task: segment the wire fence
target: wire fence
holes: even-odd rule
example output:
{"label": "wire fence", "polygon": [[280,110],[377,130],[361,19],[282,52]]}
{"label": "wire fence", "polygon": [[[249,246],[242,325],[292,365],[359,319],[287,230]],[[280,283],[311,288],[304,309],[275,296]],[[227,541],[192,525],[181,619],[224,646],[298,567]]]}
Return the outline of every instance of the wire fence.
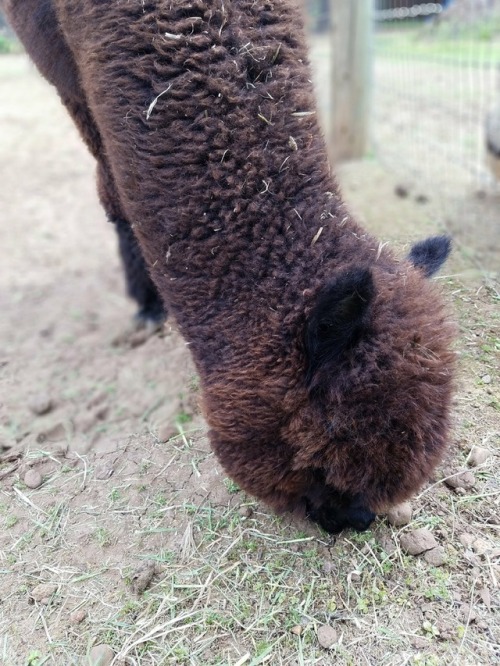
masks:
{"label": "wire fence", "polygon": [[[373,68],[370,122],[371,141],[368,155],[384,166],[401,184],[400,192],[410,191],[424,193],[432,203],[428,208],[429,214],[439,219],[487,270],[499,273],[500,263],[500,0],[444,0],[438,3],[418,2],[414,0],[375,0],[373,6]],[[332,37],[324,27],[328,20],[321,5],[321,31],[311,32],[312,59],[318,85],[319,104],[328,136],[331,98],[328,87]],[[488,128],[496,134],[499,155],[496,161],[496,178],[487,148]],[[310,26],[314,29],[319,10],[315,0],[308,0]]]}
{"label": "wire fence", "polygon": [[373,114],[373,146],[378,158],[392,168],[405,169],[409,178],[422,180],[443,190],[445,194],[454,194],[468,188],[489,188],[495,183],[485,157],[487,114],[500,113],[500,3],[496,0],[457,0],[445,4],[425,3],[402,8],[393,0],[390,7],[375,11]]}
{"label": "wire fence", "polygon": [[[497,254],[485,262],[497,273],[500,268],[500,0],[442,0],[438,2],[417,2],[413,0],[373,0],[373,80],[366,83],[372,87],[370,122],[370,155],[396,175],[403,186],[418,184],[419,189],[428,192],[443,221],[467,243],[477,246],[483,243],[478,255],[485,255],[496,244]],[[330,12],[335,0],[302,0],[307,11],[311,33],[311,55],[318,85],[319,104],[328,136],[331,110],[331,55]],[[12,35],[4,24],[0,11],[0,51],[11,51]],[[492,131],[499,158],[493,159],[487,150],[488,136]],[[361,5],[370,0],[350,0]]]}

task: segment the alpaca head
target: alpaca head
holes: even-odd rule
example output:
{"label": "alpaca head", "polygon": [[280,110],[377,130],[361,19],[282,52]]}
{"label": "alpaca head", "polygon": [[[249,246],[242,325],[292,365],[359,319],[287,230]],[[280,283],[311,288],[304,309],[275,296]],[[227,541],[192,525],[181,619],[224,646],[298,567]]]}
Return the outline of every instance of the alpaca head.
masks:
{"label": "alpaca head", "polygon": [[279,510],[299,510],[330,532],[340,532],[344,527],[365,530],[380,511],[409,497],[427,480],[445,451],[453,377],[454,355],[451,348],[454,332],[436,285],[428,279],[444,262],[451,248],[448,238],[438,237],[416,244],[405,261],[397,262],[387,253],[368,264],[342,262],[342,267],[332,272],[327,282],[310,294],[307,307],[296,304],[293,318],[287,321],[264,307],[266,318],[260,315],[253,326],[242,329],[236,320],[231,330],[239,350],[212,374],[205,386],[206,417],[211,427],[211,443],[226,471],[245,489]]}
{"label": "alpaca head", "polygon": [[[445,237],[437,237],[415,244],[403,264],[388,266],[352,266],[343,268],[318,294],[307,322],[305,332],[306,380],[308,401],[287,426],[285,440],[302,442],[294,462],[313,470],[313,480],[304,494],[306,509],[310,517],[332,533],[348,526],[365,530],[377,512],[407,498],[422,485],[442,457],[446,443],[454,357],[450,348],[453,332],[435,286],[428,280],[444,262],[450,251],[450,241]],[[305,433],[303,423],[309,423]]]}

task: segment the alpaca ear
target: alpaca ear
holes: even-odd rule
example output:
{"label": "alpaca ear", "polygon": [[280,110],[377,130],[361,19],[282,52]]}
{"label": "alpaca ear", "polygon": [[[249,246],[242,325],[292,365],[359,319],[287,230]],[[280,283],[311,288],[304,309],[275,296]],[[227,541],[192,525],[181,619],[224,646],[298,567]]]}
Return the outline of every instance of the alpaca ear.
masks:
{"label": "alpaca ear", "polygon": [[451,239],[447,236],[439,236],[426,239],[413,245],[407,257],[414,266],[422,270],[426,277],[430,277],[438,271],[444,263],[449,255],[451,250]]}
{"label": "alpaca ear", "polygon": [[373,280],[370,270],[360,268],[346,273],[324,287],[318,296],[317,302],[309,318],[306,330],[306,350],[309,362],[309,379],[319,367],[335,359],[348,348],[356,344],[363,327],[370,304],[374,296],[374,287]]}

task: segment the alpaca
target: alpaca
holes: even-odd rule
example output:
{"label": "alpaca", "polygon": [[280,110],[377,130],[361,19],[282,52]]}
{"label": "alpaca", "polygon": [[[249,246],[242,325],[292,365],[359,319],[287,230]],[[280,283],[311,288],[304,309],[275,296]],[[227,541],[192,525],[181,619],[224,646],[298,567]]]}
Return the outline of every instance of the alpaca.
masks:
{"label": "alpaca", "polygon": [[100,197],[110,218],[117,221],[125,257],[132,254],[140,282],[158,308],[157,292],[189,345],[199,376],[211,444],[225,471],[244,489],[277,510],[306,515],[332,534],[345,528],[367,529],[377,513],[410,496],[424,483],[444,454],[447,439],[454,363],[452,326],[439,289],[430,279],[450,253],[450,239],[439,237],[421,241],[401,260],[361,228],[348,213],[329,170],[324,141],[319,129],[300,14],[292,0],[148,0],[108,3],[97,0],[4,0],[8,17],[43,75],[55,85],[98,163]]}

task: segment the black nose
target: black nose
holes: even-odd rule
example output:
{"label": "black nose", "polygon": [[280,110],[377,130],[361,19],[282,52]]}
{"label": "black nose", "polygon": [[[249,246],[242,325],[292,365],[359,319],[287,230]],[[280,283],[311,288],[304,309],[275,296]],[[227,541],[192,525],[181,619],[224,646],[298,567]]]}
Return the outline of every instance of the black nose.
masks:
{"label": "black nose", "polygon": [[327,532],[333,534],[337,534],[345,529],[350,528],[360,532],[367,530],[375,519],[376,515],[364,507],[351,507],[347,509],[340,509],[327,505],[323,505],[314,509],[306,499],[307,516],[313,521],[319,524]]}
{"label": "black nose", "polygon": [[367,530],[375,519],[376,515],[367,509],[359,508],[352,510],[349,514],[347,521],[350,527],[360,532]]}
{"label": "black nose", "polygon": [[339,534],[346,526],[345,520],[344,520],[339,516],[337,511],[333,510],[328,506],[324,505],[314,508],[306,498],[306,514],[309,519],[318,524],[327,532],[331,534]]}

